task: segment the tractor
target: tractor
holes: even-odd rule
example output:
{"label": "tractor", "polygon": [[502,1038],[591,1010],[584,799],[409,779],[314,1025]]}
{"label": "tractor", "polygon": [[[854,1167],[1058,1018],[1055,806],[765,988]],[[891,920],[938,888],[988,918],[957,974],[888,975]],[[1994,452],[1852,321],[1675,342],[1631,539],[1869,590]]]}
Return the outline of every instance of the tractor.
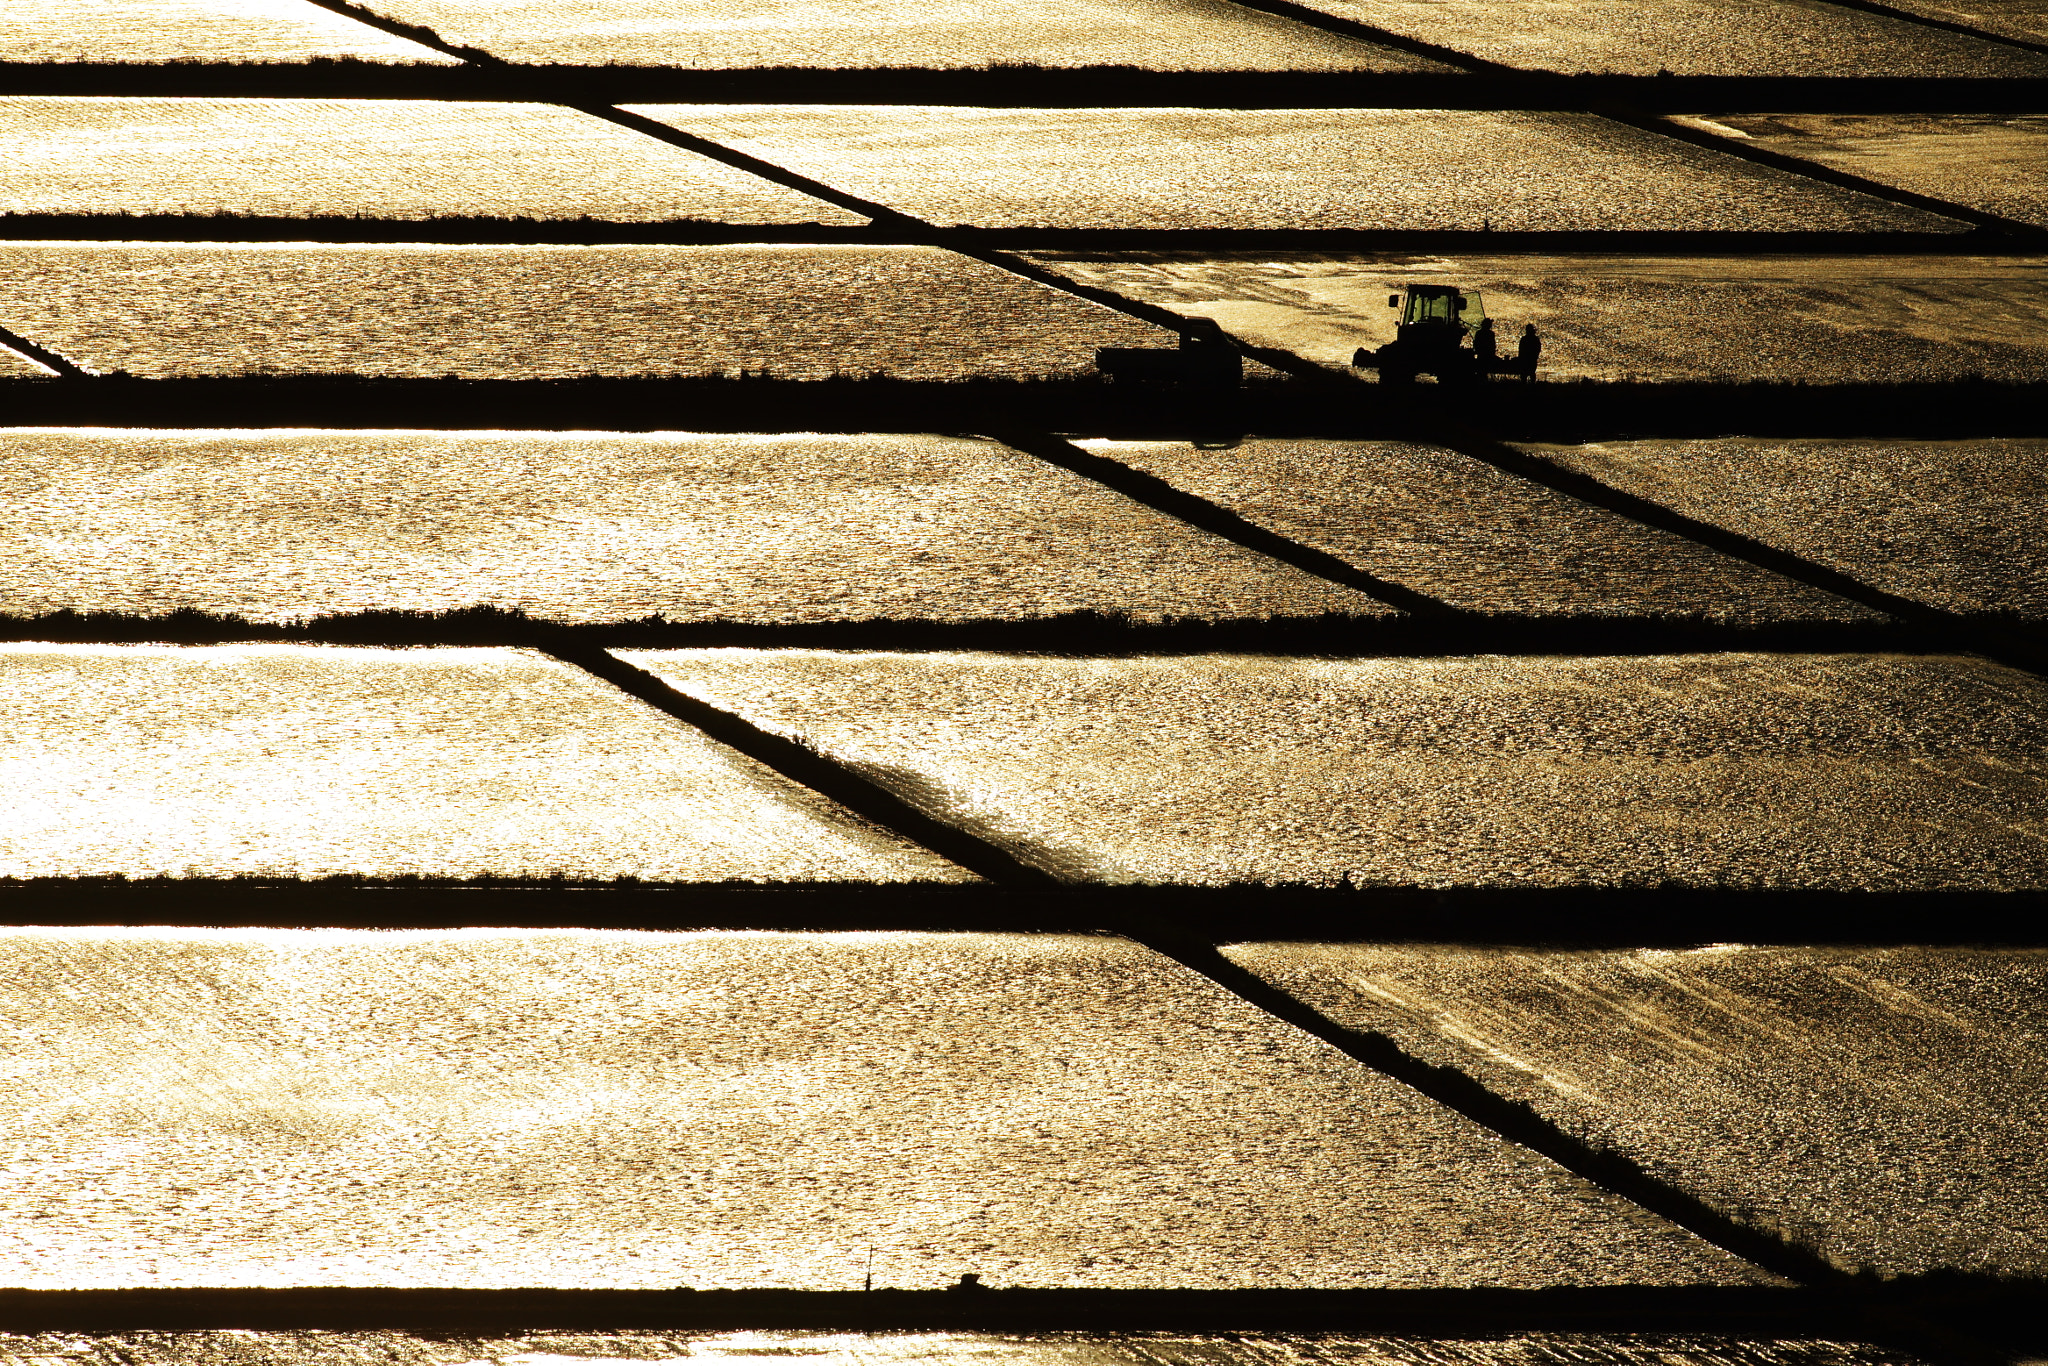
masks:
{"label": "tractor", "polygon": [[1403,294],[1389,295],[1388,306],[1401,309],[1395,340],[1375,349],[1357,348],[1352,361],[1354,367],[1378,369],[1381,384],[1410,383],[1418,373],[1433,373],[1440,382],[1459,382],[1475,379],[1484,372],[1479,357],[1463,344],[1468,333],[1476,330],[1486,316],[1479,293],[1452,285],[1409,284]]}

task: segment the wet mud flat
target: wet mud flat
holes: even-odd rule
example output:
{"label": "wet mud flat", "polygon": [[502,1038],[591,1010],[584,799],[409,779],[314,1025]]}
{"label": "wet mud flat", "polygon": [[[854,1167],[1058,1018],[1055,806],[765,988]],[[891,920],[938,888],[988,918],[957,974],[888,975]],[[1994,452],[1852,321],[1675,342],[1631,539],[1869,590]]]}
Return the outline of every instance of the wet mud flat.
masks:
{"label": "wet mud flat", "polygon": [[1286,659],[1218,656],[1171,659],[1034,659],[986,655],[682,650],[620,652],[620,657],[683,693],[813,748],[1064,882],[1270,884],[1434,888],[1507,886],[1844,890],[2037,889],[2048,884],[2048,852],[2028,813],[2040,799],[2039,681],[1968,657],[1689,655],[1607,658]]}
{"label": "wet mud flat", "polygon": [[[975,1265],[991,1284],[1080,1289],[1384,1288],[1763,1287],[1772,1279],[1427,1102],[1135,943],[1090,936],[650,934],[468,930],[445,934],[77,930],[0,935],[15,1012],[34,1023],[38,1065],[0,1090],[3,1112],[36,1121],[13,1141],[4,1238],[35,1260],[34,1288],[263,1286],[861,1289],[872,1247],[877,1284],[938,1291]],[[1437,1253],[1448,1232],[1464,1253],[1453,1266]]]}
{"label": "wet mud flat", "polygon": [[1287,350],[1330,368],[1347,368],[1356,349],[1392,341],[1398,317],[1387,301],[1411,283],[1452,283],[1478,291],[1507,348],[1527,323],[1545,338],[1540,371],[1548,379],[1891,385],[1979,379],[2036,384],[2048,376],[2048,276],[2037,257],[1850,256],[1667,257],[1424,255],[1261,255],[1047,252],[1029,257],[1075,281],[1178,312],[1212,317],[1245,342]]}
{"label": "wet mud flat", "polygon": [[1131,622],[1383,619],[1397,615],[1388,605],[1242,548],[998,442],[929,436],[736,436],[531,433],[0,430],[0,521],[17,540],[0,577],[0,615],[42,619],[53,613],[137,617],[136,630],[176,630],[165,614],[205,616],[230,633],[234,622],[275,625],[362,614],[414,615],[423,638],[441,632],[630,623],[764,625],[1061,621],[1085,637],[1087,614]]}
{"label": "wet mud flat", "polygon": [[1455,1067],[1604,1151],[1619,1154],[1741,1220],[1813,1250],[1840,1267],[1906,1277],[1941,1272],[2038,1279],[2048,1244],[2042,1220],[2037,1056],[2043,956],[2039,950],[1712,947],[1679,951],[1549,952],[1425,946],[1269,944],[1232,945],[1227,955],[1352,1029],[1377,1031],[1427,1062]]}
{"label": "wet mud flat", "polygon": [[435,247],[16,243],[0,248],[0,324],[89,369],[147,376],[285,374],[536,379],[590,376],[728,375],[747,370],[806,380],[881,372],[913,380],[988,375],[1069,375],[1091,371],[1098,346],[1170,344],[1172,336],[1122,315],[953,253],[917,247]]}
{"label": "wet mud flat", "polygon": [[2037,228],[2048,228],[2048,188],[2040,170],[2048,160],[2048,117],[2019,114],[1778,114],[1758,113],[1680,119],[1682,123],[1773,152],[1810,161],[1875,182],[1982,211]]}
{"label": "wet mud flat", "polygon": [[1946,220],[1579,114],[1420,110],[966,109],[955,107],[643,105],[634,111],[940,225],[1136,228],[1305,228],[1637,230],[1926,231],[1948,227]]}
{"label": "wet mud flat", "polygon": [[975,68],[1018,63],[1052,68],[1119,65],[1162,70],[1241,70],[1380,72],[1453,71],[1457,68],[1374,43],[1340,36],[1288,18],[1208,0],[1147,0],[1052,5],[1044,0],[985,0],[934,5],[898,0],[872,5],[775,0],[655,6],[640,0],[604,0],[569,11],[528,0],[504,5],[486,0],[387,0],[381,11],[398,20],[423,25],[445,42],[469,45],[516,63],[602,66],[610,63],[681,68]]}
{"label": "wet mud flat", "polygon": [[0,203],[11,214],[352,215],[404,219],[449,214],[638,220],[697,219],[760,223],[857,225],[863,217],[685,150],[655,142],[578,111],[542,104],[474,101],[35,97],[0,98],[0,153],[10,168]]}

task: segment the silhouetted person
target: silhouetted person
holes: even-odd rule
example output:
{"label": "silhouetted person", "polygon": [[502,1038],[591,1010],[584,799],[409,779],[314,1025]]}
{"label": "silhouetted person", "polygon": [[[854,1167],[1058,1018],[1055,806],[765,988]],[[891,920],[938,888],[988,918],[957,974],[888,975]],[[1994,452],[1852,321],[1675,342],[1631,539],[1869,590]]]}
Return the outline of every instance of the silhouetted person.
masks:
{"label": "silhouetted person", "polygon": [[1497,341],[1492,318],[1482,320],[1473,337],[1473,347],[1479,370],[1482,374],[1491,372],[1497,358]]}
{"label": "silhouetted person", "polygon": [[1526,382],[1533,381],[1540,358],[1542,342],[1533,323],[1527,323],[1519,340],[1517,351],[1517,366]]}

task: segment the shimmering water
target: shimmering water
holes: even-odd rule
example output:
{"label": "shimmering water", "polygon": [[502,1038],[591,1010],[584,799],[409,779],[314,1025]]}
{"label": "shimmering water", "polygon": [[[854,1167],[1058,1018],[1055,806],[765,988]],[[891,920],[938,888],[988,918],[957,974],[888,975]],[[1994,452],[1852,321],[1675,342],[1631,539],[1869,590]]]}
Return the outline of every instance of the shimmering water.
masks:
{"label": "shimmering water", "polygon": [[340,57],[410,63],[453,64],[454,58],[298,0],[13,0],[0,11],[0,61],[160,62],[177,60],[291,62]]}
{"label": "shimmering water", "polygon": [[2048,619],[2048,441],[1933,442],[1727,439],[1713,441],[1632,441],[1537,449],[1546,457],[1657,503],[1813,559],[1875,586],[1949,611]]}
{"label": "shimmering water", "polygon": [[1122,882],[1301,882],[1407,886],[1652,886],[1870,889],[2048,887],[2048,842],[2038,817],[2048,786],[2048,686],[2034,677],[1964,658],[1737,654],[1627,658],[1496,657],[1346,660],[1227,657],[1095,660],[775,651],[648,651],[625,655],[687,691],[814,745],[1064,877]]}
{"label": "shimmering water", "polygon": [[2048,228],[2048,116],[2001,114],[1902,115],[1757,114],[1683,120],[1707,129],[1895,187]]}
{"label": "shimmering water", "polygon": [[2048,41],[2048,0],[1890,0],[1892,7],[1946,21],[1966,24],[1986,32],[2037,43]]}
{"label": "shimmering water", "polygon": [[1467,611],[1538,616],[1595,617],[1632,616],[1742,624],[1791,621],[1876,621],[1879,614],[1514,477],[1447,450],[1395,443],[1252,440],[1228,449],[1206,449],[1183,443],[1089,440],[1083,445],[1228,507],[1256,524],[1328,552],[1366,572]]}
{"label": "shimmering water", "polygon": [[1364,1068],[1151,952],[1113,938],[1056,936],[87,930],[0,933],[0,996],[18,1031],[0,1095],[8,1162],[0,1185],[0,1251],[25,1285],[390,1285],[860,1288],[870,1261],[877,1285],[935,1289],[972,1270],[992,1285],[1133,1287],[1406,1286],[1756,1283],[1754,1270]]}
{"label": "shimmering water", "polygon": [[818,200],[570,109],[536,104],[383,100],[0,97],[0,212],[324,214],[416,218],[453,214],[642,221],[693,218],[733,222],[858,224],[866,220]]}
{"label": "shimmering water", "polygon": [[1039,258],[1070,277],[1182,312],[1212,316],[1238,336],[1341,368],[1358,348],[1393,340],[1396,318],[1387,297],[1408,282],[1453,282],[1479,289],[1504,341],[1533,321],[1546,338],[1541,363],[1546,378],[1894,383],[1982,377],[2015,382],[2048,382],[2048,275],[2042,258],[1898,257],[1491,257],[1064,253]]}
{"label": "shimmering water", "polygon": [[568,9],[538,0],[379,0],[381,12],[435,28],[441,35],[515,61],[578,64],[620,63],[695,68],[798,67],[969,67],[1014,63],[1054,67],[1126,65],[1165,70],[1441,71],[1451,69],[1389,48],[1327,34],[1313,27],[1218,0],[746,0],[656,4],[646,0],[588,0]]}
{"label": "shimmering water", "polygon": [[50,369],[11,349],[0,347],[0,378],[50,378],[56,373]]}
{"label": "shimmering water", "polygon": [[1464,948],[1242,944],[1228,953],[1353,1028],[1383,1031],[1426,1060],[1463,1070],[1602,1148],[1630,1158],[1724,1211],[1822,1252],[1839,1266],[1904,1276],[1945,1268],[2038,1277],[2048,1266],[2048,1066],[2039,1041],[2048,1021],[2048,955],[2039,950],[1747,948],[1731,945],[1681,952],[1515,952]]}
{"label": "shimmering water", "polygon": [[1315,8],[1510,66],[1568,73],[1587,71],[1646,75],[1665,70],[1681,75],[1821,77],[2039,77],[2048,73],[2048,57],[1907,22],[1797,0],[1489,0],[1312,0]]}
{"label": "shimmering water", "polygon": [[[695,880],[965,880],[962,871],[860,823],[834,806],[582,673],[528,651],[323,649],[280,646],[164,647],[0,645],[0,780],[10,797],[0,813],[0,877],[159,876],[553,876]],[[1,1220],[32,1241],[37,1226],[18,1208]],[[147,1214],[137,1211],[133,1237],[149,1238]],[[19,1265],[21,1242],[0,1257]]]}
{"label": "shimmering water", "polygon": [[713,1333],[534,1333],[508,1338],[421,1336],[396,1332],[240,1332],[0,1335],[0,1364],[18,1366],[221,1366],[227,1361],[275,1366],[355,1366],[367,1359],[407,1366],[566,1366],[585,1361],[691,1361],[708,1366],[772,1357],[799,1366],[862,1366],[870,1362],[909,1366],[1331,1366],[1663,1366],[1677,1359],[1703,1366],[1907,1366],[1911,1359],[1867,1345],[1817,1339],[1773,1340],[1694,1334],[1509,1333],[1476,1339],[1229,1333],[1012,1334],[755,1331]]}
{"label": "shimmering water", "polygon": [[1167,616],[1248,617],[1386,613],[1384,605],[1196,530],[1072,474],[991,442],[926,436],[802,437],[384,432],[215,432],[0,430],[0,611],[27,615],[60,609],[156,614],[182,607],[271,621],[371,609],[451,610],[482,602],[568,623],[630,619],[778,621],[1025,618],[1091,610],[1155,620]]}
{"label": "shimmering water", "polygon": [[1147,228],[1363,228],[1549,230],[1939,230],[1954,224],[1584,114],[1408,110],[977,109],[855,106],[638,106],[639,111],[872,200],[939,223]]}
{"label": "shimmering water", "polygon": [[275,372],[470,378],[716,375],[748,369],[796,379],[878,371],[916,379],[1088,373],[1099,345],[1161,345],[1171,334],[953,253],[910,247],[480,247],[25,243],[0,245],[0,323],[91,367],[154,376]]}

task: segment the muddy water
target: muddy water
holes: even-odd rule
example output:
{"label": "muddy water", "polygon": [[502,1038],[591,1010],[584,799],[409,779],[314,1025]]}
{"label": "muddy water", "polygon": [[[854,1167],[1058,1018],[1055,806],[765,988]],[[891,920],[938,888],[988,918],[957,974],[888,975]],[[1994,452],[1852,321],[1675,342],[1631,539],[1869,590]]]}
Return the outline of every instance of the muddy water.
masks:
{"label": "muddy water", "polygon": [[0,378],[48,378],[54,376],[55,371],[15,351],[0,345]]}
{"label": "muddy water", "polygon": [[1146,619],[1387,614],[1385,605],[1186,526],[1077,476],[989,441],[914,436],[806,437],[385,432],[217,432],[0,430],[0,613],[31,615],[62,609],[153,614],[184,608],[273,622],[364,610],[446,611],[484,603],[567,623],[663,618],[779,622],[882,619],[1021,619],[1095,610]]}
{"label": "muddy water", "polygon": [[159,62],[181,60],[220,62],[301,62],[319,57],[408,63],[452,64],[454,60],[426,47],[297,0],[15,0],[0,11],[0,62]]}
{"label": "muddy water", "polygon": [[855,821],[846,813],[582,673],[524,650],[419,650],[327,649],[281,646],[161,647],[0,645],[0,775],[10,799],[0,818],[0,877],[110,876],[553,876],[703,880],[963,880],[965,873]]}
{"label": "muddy water", "polygon": [[238,1332],[0,1335],[0,1362],[7,1366],[191,1366],[355,1366],[368,1359],[403,1366],[570,1366],[583,1361],[689,1361],[702,1366],[737,1366],[769,1356],[799,1366],[964,1366],[1385,1366],[1660,1366],[1677,1359],[1705,1366],[1908,1366],[1910,1359],[1872,1346],[1818,1339],[1776,1341],[1693,1334],[1508,1333],[1496,1337],[1460,1339],[1242,1333],[1016,1334],[753,1331],[710,1333],[534,1333],[512,1338],[429,1337],[398,1333]]}
{"label": "muddy water", "polygon": [[863,217],[570,109],[532,104],[443,101],[17,97],[0,99],[0,156],[9,169],[0,186],[0,208],[7,212],[332,215],[415,218],[454,214],[651,221],[690,218],[739,223],[862,223]]}
{"label": "muddy water", "polygon": [[2019,115],[1931,115],[1723,114],[1710,119],[1690,118],[1681,122],[1902,189],[2048,228],[2048,117]]}
{"label": "muddy water", "polygon": [[1950,611],[2036,622],[2048,617],[2048,441],[1936,442],[1727,439],[1713,441],[1638,441],[1529,449],[1607,484],[1836,568],[1867,584]]}
{"label": "muddy water", "polygon": [[1352,1027],[1386,1032],[1423,1058],[1468,1072],[1603,1148],[1631,1158],[1717,1207],[1824,1253],[1839,1266],[1904,1276],[1944,1268],[2038,1276],[2048,1267],[2048,1059],[2040,1040],[2048,1021],[2048,955],[2038,950],[1746,948],[1732,945],[1680,952],[1563,953],[1459,948],[1240,944],[1229,955]]}
{"label": "muddy water", "polygon": [[1940,230],[1952,224],[1933,217],[1580,114],[1409,110],[1058,110],[843,106],[641,106],[639,111],[872,200],[942,224],[1150,228],[1359,228],[1549,230]]}
{"label": "muddy water", "polygon": [[0,323],[91,367],[154,376],[264,372],[475,378],[716,375],[747,369],[793,378],[881,372],[918,379],[1089,373],[1099,345],[1159,345],[1171,336],[1123,315],[945,251],[903,247],[487,247],[12,243],[0,245]]}
{"label": "muddy water", "polygon": [[693,0],[658,5],[647,0],[594,0],[567,9],[538,0],[386,0],[384,13],[433,27],[445,38],[481,47],[514,61],[601,65],[611,63],[698,68],[795,67],[975,67],[1006,63],[1058,67],[1121,65],[1163,70],[1445,71],[1451,68],[1378,45],[1328,34],[1308,25],[1216,0],[833,0]]}
{"label": "muddy water", "polygon": [[1251,440],[1228,449],[1206,449],[1183,443],[1088,440],[1083,445],[1227,507],[1259,525],[1337,556],[1358,569],[1465,611],[1514,616],[1664,619],[1746,625],[1788,621],[1877,622],[1879,614],[1506,474],[1449,450],[1400,443]]}
{"label": "muddy water", "polygon": [[1797,0],[1539,0],[1313,0],[1318,9],[1509,66],[1567,73],[1589,72],[1652,75],[1663,69],[1678,75],[1818,77],[2039,77],[2048,73],[2048,57],[1908,22]]}
{"label": "muddy water", "polygon": [[1755,1283],[1759,1273],[1367,1070],[1150,952],[1116,939],[1035,935],[80,930],[0,933],[0,992],[19,1032],[0,1100],[9,1163],[0,1183],[0,1250],[25,1285],[366,1285],[860,1288],[870,1259],[877,1285],[934,1289],[971,1270],[993,1285],[1136,1287],[1413,1286]]}
{"label": "muddy water", "polygon": [[1505,344],[1531,322],[1544,334],[1543,373],[1546,378],[1894,383],[1984,377],[2027,384],[2048,381],[2048,274],[2039,258],[1899,257],[1491,257],[1061,253],[1038,258],[1070,277],[1182,312],[1213,317],[1244,340],[1289,350],[1335,368],[1347,366],[1356,348],[1392,341],[1397,317],[1387,298],[1409,282],[1456,283],[1479,290]]}
{"label": "muddy water", "polygon": [[1227,657],[1128,660],[682,649],[624,653],[677,687],[814,745],[1068,879],[1168,883],[1291,882],[1380,886],[1643,886],[1883,889],[2048,887],[2048,848],[2037,815],[2048,788],[2048,692],[2036,678],[1966,658],[1740,654],[1627,658],[1498,657],[1346,660]]}

